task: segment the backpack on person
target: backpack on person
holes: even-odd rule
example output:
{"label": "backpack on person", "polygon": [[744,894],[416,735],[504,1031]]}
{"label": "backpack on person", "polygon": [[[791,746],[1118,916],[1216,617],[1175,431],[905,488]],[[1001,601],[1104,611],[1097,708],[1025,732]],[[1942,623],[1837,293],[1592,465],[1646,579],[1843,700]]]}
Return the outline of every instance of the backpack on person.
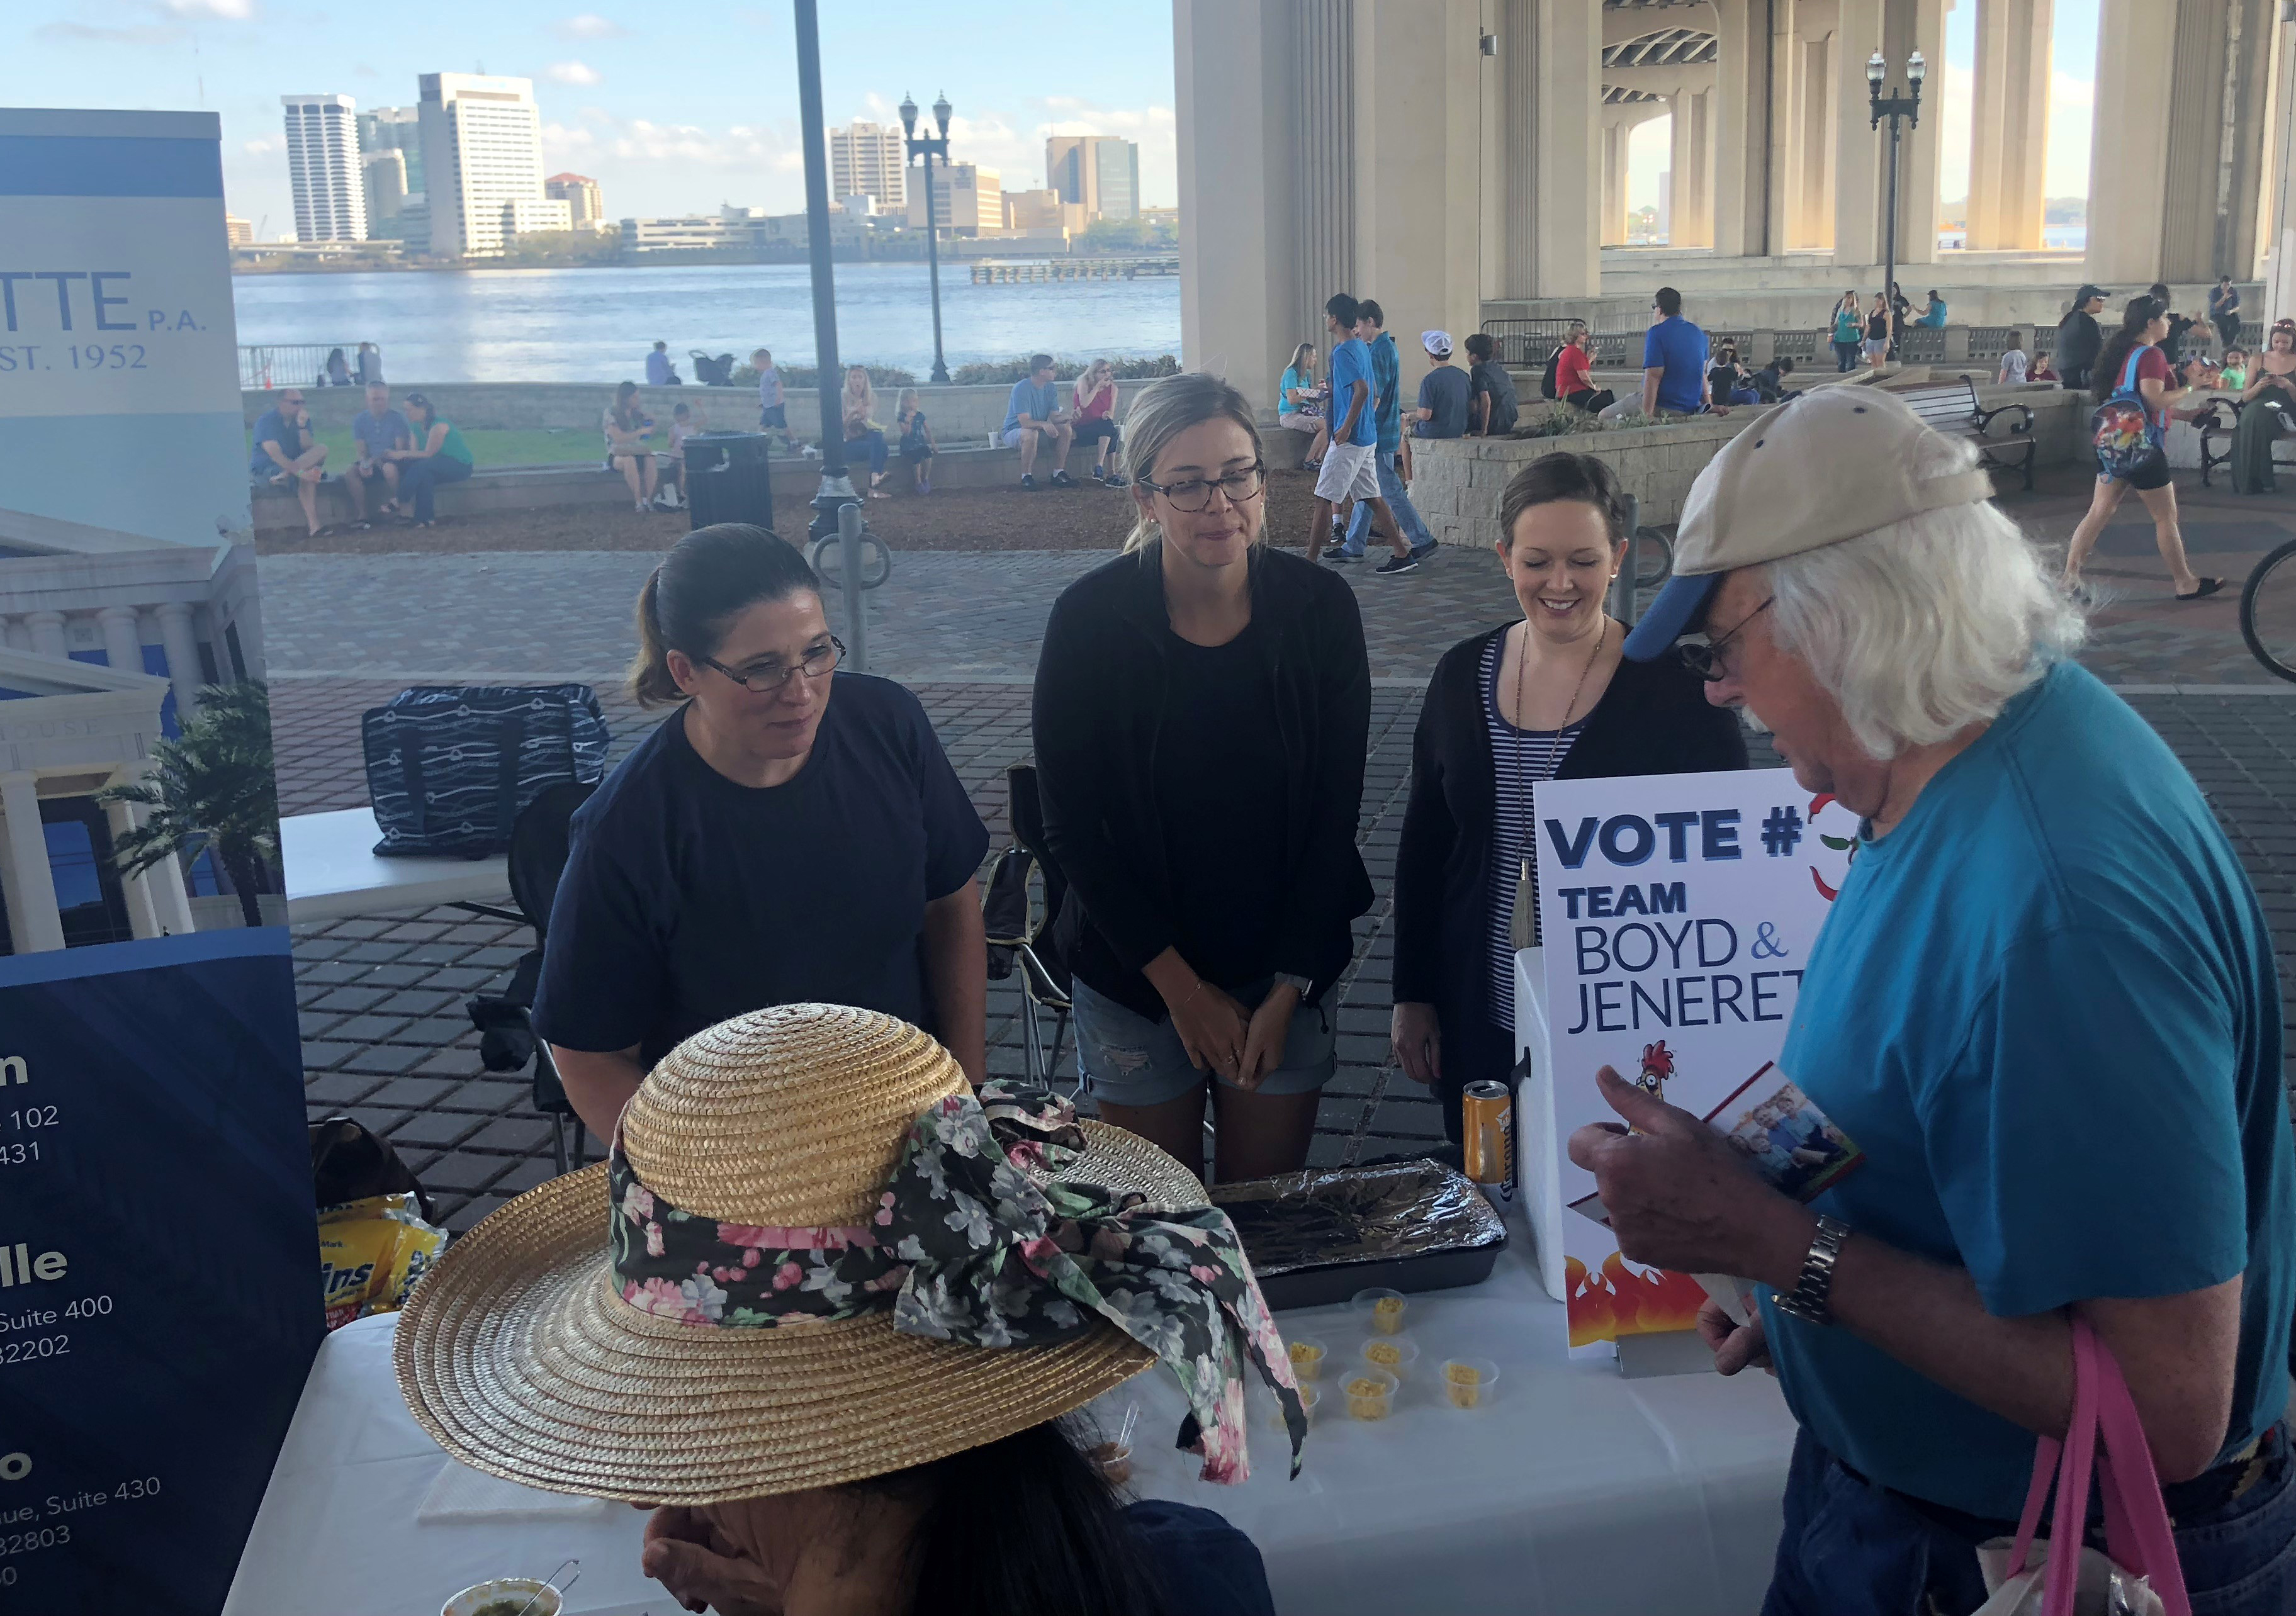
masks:
{"label": "backpack on person", "polygon": [[1570,344],[1566,342],[1557,346],[1548,357],[1542,373],[1541,383],[1542,397],[1549,400],[1557,400],[1560,397],[1558,390],[1558,375],[1560,355]]}
{"label": "backpack on person", "polygon": [[2138,389],[2136,378],[2139,361],[2146,348],[2141,345],[2132,350],[2124,364],[2121,378],[2114,391],[2093,411],[2089,423],[2100,473],[2117,480],[2151,474],[2165,463],[2165,453],[2157,437],[2154,422]]}
{"label": "backpack on person", "polygon": [[546,788],[564,782],[594,782],[603,777],[610,736],[594,691],[585,684],[537,686],[415,686],[402,691],[389,702],[362,715],[362,742],[369,793],[382,839],[373,849],[377,856],[455,856],[474,859],[507,852],[517,814]]}

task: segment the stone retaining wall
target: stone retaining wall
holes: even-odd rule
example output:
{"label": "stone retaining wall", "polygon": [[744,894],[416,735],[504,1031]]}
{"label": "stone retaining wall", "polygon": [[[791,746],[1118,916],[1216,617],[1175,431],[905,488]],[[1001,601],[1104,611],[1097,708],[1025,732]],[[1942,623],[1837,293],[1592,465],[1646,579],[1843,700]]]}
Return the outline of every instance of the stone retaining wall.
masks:
{"label": "stone retaining wall", "polygon": [[[1474,547],[1491,546],[1499,539],[1497,513],[1505,486],[1521,468],[1544,455],[1559,452],[1592,454],[1611,464],[1626,491],[1638,498],[1643,523],[1658,527],[1677,521],[1693,480],[1725,443],[1765,417],[1769,411],[1741,406],[1726,417],[1707,417],[1642,427],[1536,439],[1423,440],[1414,445],[1415,474],[1409,491],[1414,504],[1440,543]],[[2047,387],[1979,390],[1986,409],[2015,401],[2033,409],[2036,465],[2066,463],[2084,452],[2090,398]]]}

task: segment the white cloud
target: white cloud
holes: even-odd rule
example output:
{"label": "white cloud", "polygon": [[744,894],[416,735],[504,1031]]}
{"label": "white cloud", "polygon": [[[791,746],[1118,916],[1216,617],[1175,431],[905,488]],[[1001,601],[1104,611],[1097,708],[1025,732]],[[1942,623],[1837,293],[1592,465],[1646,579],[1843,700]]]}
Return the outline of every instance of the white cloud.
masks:
{"label": "white cloud", "polygon": [[545,70],[545,77],[557,83],[577,86],[590,86],[602,82],[603,75],[578,59],[550,63]]}
{"label": "white cloud", "polygon": [[364,62],[354,65],[352,71],[353,76],[358,78],[376,78],[380,76],[376,69]]}
{"label": "white cloud", "polygon": [[583,13],[563,20],[557,24],[554,30],[562,37],[572,39],[600,39],[621,37],[628,31],[612,20],[595,13]]}
{"label": "white cloud", "polygon": [[157,0],[158,8],[169,14],[188,19],[242,21],[252,21],[257,13],[254,0]]}
{"label": "white cloud", "polygon": [[263,138],[247,140],[243,145],[243,149],[250,156],[263,156],[277,149],[276,145],[272,141]]}
{"label": "white cloud", "polygon": [[[958,112],[950,122],[951,160],[997,169],[1004,190],[1030,190],[1046,185],[1045,146],[1048,135],[1104,134],[1131,140],[1139,144],[1142,199],[1145,206],[1169,206],[1177,201],[1176,116],[1170,107],[1114,108],[1065,96],[1032,98],[1025,114],[996,109]],[[893,109],[887,108],[880,121],[893,121]],[[877,104],[879,97],[870,96],[864,104]]]}

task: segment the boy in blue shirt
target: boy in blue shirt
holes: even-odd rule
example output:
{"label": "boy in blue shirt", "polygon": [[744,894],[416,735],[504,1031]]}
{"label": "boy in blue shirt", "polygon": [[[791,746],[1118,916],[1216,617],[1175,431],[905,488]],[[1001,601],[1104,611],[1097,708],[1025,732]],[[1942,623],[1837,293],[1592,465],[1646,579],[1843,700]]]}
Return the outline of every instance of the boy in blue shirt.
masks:
{"label": "boy in blue shirt", "polygon": [[1370,354],[1365,343],[1354,332],[1362,313],[1357,299],[1343,292],[1333,295],[1325,305],[1328,332],[1338,340],[1329,365],[1331,438],[1316,485],[1316,508],[1307,542],[1308,560],[1318,560],[1327,537],[1337,540],[1335,509],[1351,500],[1370,505],[1374,525],[1390,547],[1391,556],[1374,570],[1376,576],[1395,577],[1414,570],[1418,563],[1379,487],[1376,463],[1376,432]]}
{"label": "boy in blue shirt", "polygon": [[[1359,299],[1355,335],[1367,345],[1372,363],[1377,475],[1380,492],[1393,512],[1415,558],[1423,561],[1433,554],[1437,542],[1411,502],[1398,463],[1402,446],[1399,399],[1399,358],[1393,338],[1383,330],[1383,310],[1374,299]],[[1326,559],[1337,563],[1363,559],[1372,515],[1368,504],[1357,502],[1343,540]]]}

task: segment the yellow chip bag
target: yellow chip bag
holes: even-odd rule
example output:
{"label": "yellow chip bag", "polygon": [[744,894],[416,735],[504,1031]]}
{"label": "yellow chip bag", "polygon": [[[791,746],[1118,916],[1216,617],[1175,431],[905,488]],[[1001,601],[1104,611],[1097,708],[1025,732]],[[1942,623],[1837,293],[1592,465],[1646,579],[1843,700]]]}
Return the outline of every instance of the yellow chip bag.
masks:
{"label": "yellow chip bag", "polygon": [[326,1328],[332,1330],[357,1318],[399,1309],[447,1241],[444,1231],[422,1220],[412,1194],[374,1196],[319,1210],[319,1250]]}

